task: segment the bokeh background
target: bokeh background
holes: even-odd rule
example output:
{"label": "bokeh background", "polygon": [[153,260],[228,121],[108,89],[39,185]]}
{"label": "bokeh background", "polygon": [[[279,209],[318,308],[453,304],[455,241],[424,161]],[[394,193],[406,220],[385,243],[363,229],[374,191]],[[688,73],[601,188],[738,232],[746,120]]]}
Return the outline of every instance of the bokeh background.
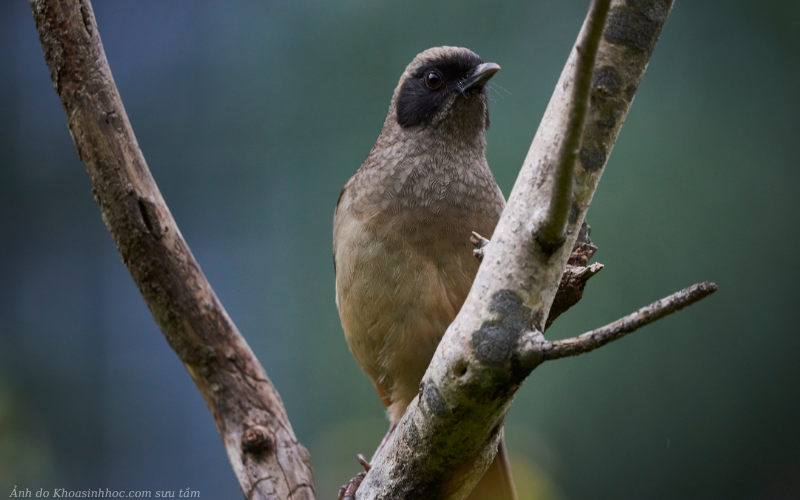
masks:
{"label": "bokeh background", "polygon": [[[717,281],[719,293],[596,353],[543,365],[528,378],[508,417],[506,434],[521,499],[800,499],[800,306],[797,286],[800,111],[800,4],[794,0],[677,0],[587,216],[604,270],[589,284],[585,299],[552,327],[552,338],[571,336],[606,323],[697,281]],[[363,160],[378,135],[396,80],[413,55],[433,45],[463,45],[504,67],[494,80],[487,158],[507,196],[589,4],[587,0],[429,2],[421,0],[298,0],[292,1],[102,0],[93,5],[110,64],[144,155],[189,245],[225,306],[279,388],[296,434],[312,453],[319,498],[333,498],[336,488],[359,470],[354,453],[370,454],[387,428],[381,403],[348,352],[335,308],[331,244],[332,213],[341,187]],[[0,497],[18,488],[173,490],[189,487],[208,499],[242,498],[213,421],[193,383],[151,319],[100,218],[86,173],[73,148],[60,102],[53,90],[27,1],[3,0],[0,11]]]}

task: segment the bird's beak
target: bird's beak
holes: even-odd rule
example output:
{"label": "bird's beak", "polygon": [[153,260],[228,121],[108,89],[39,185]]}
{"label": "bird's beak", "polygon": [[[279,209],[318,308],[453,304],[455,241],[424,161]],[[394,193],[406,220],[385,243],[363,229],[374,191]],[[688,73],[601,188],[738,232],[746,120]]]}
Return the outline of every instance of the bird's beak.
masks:
{"label": "bird's beak", "polygon": [[494,74],[500,70],[500,65],[493,63],[483,63],[476,67],[472,75],[463,82],[462,91],[465,91],[471,88],[482,88]]}

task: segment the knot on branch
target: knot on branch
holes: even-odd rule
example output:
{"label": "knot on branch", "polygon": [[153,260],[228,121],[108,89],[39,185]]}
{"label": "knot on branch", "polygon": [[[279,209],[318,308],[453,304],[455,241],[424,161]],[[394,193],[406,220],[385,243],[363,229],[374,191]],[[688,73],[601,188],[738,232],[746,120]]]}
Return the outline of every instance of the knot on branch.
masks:
{"label": "knot on branch", "polygon": [[266,428],[260,425],[253,425],[246,430],[242,438],[242,451],[246,453],[257,454],[263,454],[268,452],[274,448],[273,440]]}
{"label": "knot on branch", "polygon": [[158,208],[153,198],[148,196],[143,196],[138,198],[138,205],[142,220],[148,232],[153,235],[156,239],[161,239],[168,229],[168,227],[164,227],[161,222],[158,211]]}

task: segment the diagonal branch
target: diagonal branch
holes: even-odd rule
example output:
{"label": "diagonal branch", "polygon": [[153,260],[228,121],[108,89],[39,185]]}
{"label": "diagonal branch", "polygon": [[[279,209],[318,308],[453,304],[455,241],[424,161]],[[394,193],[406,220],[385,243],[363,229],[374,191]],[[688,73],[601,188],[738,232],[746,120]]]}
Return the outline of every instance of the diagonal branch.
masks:
{"label": "diagonal branch", "polygon": [[665,317],[706,297],[716,291],[718,287],[715,283],[703,282],[682,290],[642,308],[637,311],[610,324],[575,337],[557,341],[544,342],[540,348],[543,361],[578,355],[589,352],[621,338],[649,324]]}
{"label": "diagonal branch", "polygon": [[[526,343],[525,331],[543,332],[552,303],[597,184],[672,5],[672,0],[612,0],[597,51],[593,73],[582,70],[577,80],[590,81],[591,89],[584,125],[576,131],[569,118],[575,94],[578,49],[574,48],[562,73],[495,232],[469,294],[456,319],[447,330],[422,381],[419,393],[374,461],[357,494],[358,499],[444,498],[461,499],[472,489],[495,456],[504,418],[521,383],[542,360],[528,354],[526,345],[541,346],[542,342]],[[552,194],[557,191],[558,165],[572,164],[572,186],[564,238],[550,241],[537,237],[549,223]],[[576,161],[564,160],[566,138],[577,132],[581,138]],[[592,22],[586,21],[579,37],[579,47],[590,35]]]}
{"label": "diagonal branch", "polygon": [[314,499],[312,467],[308,453],[295,437],[279,395],[264,370],[220,303],[183,238],[147,166],[136,140],[107,62],[90,1],[86,0],[30,0],[34,18],[55,89],[65,109],[68,125],[79,156],[85,164],[105,223],[142,296],[168,342],[187,369],[204,398],[215,420],[241,488],[249,499]]}

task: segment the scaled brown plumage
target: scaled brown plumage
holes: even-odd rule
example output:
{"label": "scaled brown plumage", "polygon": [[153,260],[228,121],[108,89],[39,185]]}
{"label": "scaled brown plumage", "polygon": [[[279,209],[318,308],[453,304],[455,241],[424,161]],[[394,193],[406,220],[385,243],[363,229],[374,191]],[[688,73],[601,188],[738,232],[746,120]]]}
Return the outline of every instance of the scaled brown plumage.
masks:
{"label": "scaled brown plumage", "polygon": [[[478,268],[470,237],[473,230],[490,238],[506,203],[485,160],[485,131],[489,126],[486,82],[500,69],[496,64],[484,63],[477,55],[465,48],[439,47],[423,51],[408,65],[396,87],[383,128],[367,158],[343,189],[335,212],[333,238],[336,275],[336,299],[347,343],[361,368],[370,376],[394,426],[419,391],[419,385],[438,344],[466,298]],[[516,498],[503,448],[470,500]]]}

